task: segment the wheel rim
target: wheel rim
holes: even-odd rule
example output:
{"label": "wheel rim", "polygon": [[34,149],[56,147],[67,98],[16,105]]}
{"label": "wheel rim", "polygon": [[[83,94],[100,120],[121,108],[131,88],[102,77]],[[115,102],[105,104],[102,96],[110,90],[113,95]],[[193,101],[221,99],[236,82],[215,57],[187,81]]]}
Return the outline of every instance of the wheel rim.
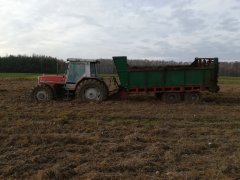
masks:
{"label": "wheel rim", "polygon": [[191,100],[195,101],[198,100],[198,96],[196,94],[192,94],[191,96]]}
{"label": "wheel rim", "polygon": [[38,91],[36,95],[37,99],[37,100],[42,101],[49,99],[48,98],[47,92],[45,91]]}
{"label": "wheel rim", "polygon": [[176,100],[176,96],[174,94],[170,94],[172,95],[169,95],[168,99],[170,100],[168,101],[175,101]]}
{"label": "wheel rim", "polygon": [[189,102],[194,102],[192,103],[197,102],[200,100],[200,95],[197,93],[188,93],[186,94],[185,95],[185,100]]}
{"label": "wheel rim", "polygon": [[176,102],[177,100],[177,95],[173,94],[169,94],[167,97],[167,102],[172,103]]}
{"label": "wheel rim", "polygon": [[199,95],[197,94],[191,94],[190,99],[190,100],[194,102],[199,100]]}
{"label": "wheel rim", "polygon": [[181,98],[180,100],[180,95],[177,93],[165,93],[163,96],[163,100],[167,103],[175,103],[180,102]]}
{"label": "wheel rim", "polygon": [[99,91],[95,88],[88,88],[85,92],[85,97],[90,100],[95,100],[99,99],[100,95]]}

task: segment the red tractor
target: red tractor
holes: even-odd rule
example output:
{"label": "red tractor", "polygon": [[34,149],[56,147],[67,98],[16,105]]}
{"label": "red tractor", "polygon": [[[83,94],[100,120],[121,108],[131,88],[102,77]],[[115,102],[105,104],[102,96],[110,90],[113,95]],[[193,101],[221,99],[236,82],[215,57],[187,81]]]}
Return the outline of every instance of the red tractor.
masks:
{"label": "red tractor", "polygon": [[67,71],[66,75],[43,75],[38,77],[38,84],[32,90],[31,94],[33,99],[40,102],[44,102],[49,101],[57,97],[65,95],[70,96],[75,96],[75,98],[81,101],[101,101],[105,100],[108,96],[109,91],[107,86],[103,79],[98,76],[96,68],[96,64],[100,61],[89,60],[85,60],[72,58],[67,60],[69,62]]}

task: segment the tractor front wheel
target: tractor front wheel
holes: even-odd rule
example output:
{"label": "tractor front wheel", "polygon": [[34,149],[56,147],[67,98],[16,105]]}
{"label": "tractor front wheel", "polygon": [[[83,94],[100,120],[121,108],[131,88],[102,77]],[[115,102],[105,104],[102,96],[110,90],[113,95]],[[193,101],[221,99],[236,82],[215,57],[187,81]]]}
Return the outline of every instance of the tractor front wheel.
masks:
{"label": "tractor front wheel", "polygon": [[49,101],[53,99],[53,93],[50,87],[49,87],[45,85],[38,85],[36,86],[32,89],[31,96],[33,100],[40,102],[45,102]]}
{"label": "tractor front wheel", "polygon": [[85,80],[79,84],[76,90],[76,98],[81,101],[93,101],[100,102],[106,100],[108,95],[108,90],[104,82],[102,82],[98,80],[92,79],[87,79],[89,80]]}

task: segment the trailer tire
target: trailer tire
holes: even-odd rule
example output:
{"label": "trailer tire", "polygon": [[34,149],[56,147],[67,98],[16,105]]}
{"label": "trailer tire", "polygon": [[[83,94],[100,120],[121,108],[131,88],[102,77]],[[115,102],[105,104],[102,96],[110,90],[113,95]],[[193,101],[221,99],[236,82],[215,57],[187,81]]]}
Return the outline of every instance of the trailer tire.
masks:
{"label": "trailer tire", "polygon": [[185,93],[184,98],[184,100],[188,103],[194,103],[199,102],[201,98],[200,93]]}
{"label": "trailer tire", "polygon": [[162,93],[155,93],[155,97],[158,99],[162,99]]}
{"label": "trailer tire", "polygon": [[106,100],[108,95],[108,90],[104,82],[94,79],[88,79],[83,81],[77,86],[76,93],[76,99],[80,101],[91,101],[100,102]]}
{"label": "trailer tire", "polygon": [[166,103],[171,103],[169,104],[173,103],[177,103],[181,101],[181,94],[179,93],[164,93],[162,97],[163,101]]}
{"label": "trailer tire", "polygon": [[42,84],[40,85],[36,85],[36,86],[32,88],[31,95],[32,100],[39,102],[47,102],[52,100],[54,95],[52,89],[46,85],[42,85]]}

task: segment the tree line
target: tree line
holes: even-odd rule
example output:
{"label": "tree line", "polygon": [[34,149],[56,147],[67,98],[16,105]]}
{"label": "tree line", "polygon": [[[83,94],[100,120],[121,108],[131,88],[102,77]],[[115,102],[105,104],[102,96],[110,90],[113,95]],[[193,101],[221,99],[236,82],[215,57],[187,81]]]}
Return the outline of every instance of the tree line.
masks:
{"label": "tree line", "polygon": [[[66,72],[67,62],[63,60],[48,56],[40,55],[31,55],[33,56],[19,55],[16,56],[12,55],[8,55],[10,56],[0,57],[0,72],[19,73],[37,73],[42,74],[40,73],[53,74],[62,74]],[[219,69],[219,75],[224,76],[240,76],[240,62],[236,61],[234,62],[220,62]],[[183,62],[167,61],[159,60],[161,61],[139,60],[129,60],[128,63],[132,66],[154,66],[177,65],[187,65],[191,62]],[[98,73],[103,74],[115,74],[116,70],[114,66],[113,61],[109,59],[99,59],[100,63],[97,67]]]}
{"label": "tree line", "polygon": [[40,73],[38,74],[44,73],[51,74],[60,73],[64,73],[64,72],[66,68],[66,62],[53,57],[41,55],[31,55],[33,56],[19,55],[18,56],[8,55],[10,56],[0,57],[0,72],[17,73]]}

